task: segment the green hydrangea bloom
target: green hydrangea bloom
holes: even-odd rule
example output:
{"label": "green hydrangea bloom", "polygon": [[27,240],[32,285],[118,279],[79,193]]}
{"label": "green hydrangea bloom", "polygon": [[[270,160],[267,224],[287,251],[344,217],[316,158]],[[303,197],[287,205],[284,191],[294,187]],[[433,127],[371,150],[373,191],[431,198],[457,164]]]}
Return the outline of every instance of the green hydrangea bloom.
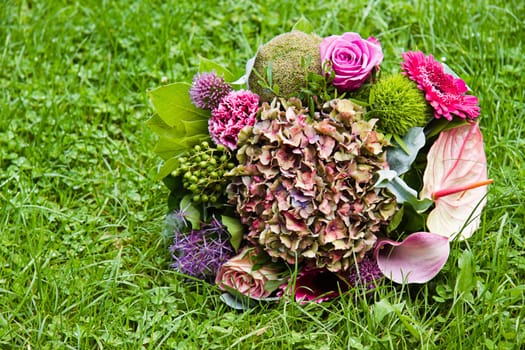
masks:
{"label": "green hydrangea bloom", "polygon": [[410,128],[418,126],[422,127],[426,125],[432,116],[432,111],[430,106],[425,99],[423,92],[417,88],[416,84],[402,74],[397,74],[381,79],[371,86],[369,98],[370,107],[367,116],[370,118],[379,118],[377,126],[379,130],[386,133],[395,134],[402,136],[406,134]]}

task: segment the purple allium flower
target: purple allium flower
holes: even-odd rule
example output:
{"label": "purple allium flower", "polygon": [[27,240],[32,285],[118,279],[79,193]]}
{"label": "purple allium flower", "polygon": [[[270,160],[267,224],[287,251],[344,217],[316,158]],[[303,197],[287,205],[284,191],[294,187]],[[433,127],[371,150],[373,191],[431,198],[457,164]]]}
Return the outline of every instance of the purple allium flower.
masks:
{"label": "purple allium flower", "polygon": [[194,76],[192,85],[189,91],[190,97],[192,102],[196,107],[208,110],[212,110],[218,106],[223,97],[227,95],[232,89],[231,85],[225,82],[224,77],[218,77],[215,72],[210,72],[208,73],[202,73]]}
{"label": "purple allium flower", "polygon": [[238,139],[238,135],[241,129],[246,126],[252,126],[256,120],[256,116],[259,106],[259,96],[250,91],[240,90],[231,92],[222,99],[217,108],[212,111],[212,116],[209,120],[209,132],[212,139],[216,144],[225,146],[232,150],[236,148]]}
{"label": "purple allium flower", "polygon": [[222,264],[232,257],[234,252],[229,241],[229,234],[220,221],[215,218],[210,223],[202,224],[200,230],[193,230],[188,233],[182,232],[176,229],[173,244],[170,248],[174,261],[170,266],[180,272],[185,274],[209,281],[213,281],[218,270]]}
{"label": "purple allium flower", "polygon": [[379,280],[384,276],[379,268],[376,260],[368,254],[357,264],[357,268],[355,267],[350,270],[346,276],[349,284],[353,287],[360,285],[365,287],[370,290],[375,288]]}

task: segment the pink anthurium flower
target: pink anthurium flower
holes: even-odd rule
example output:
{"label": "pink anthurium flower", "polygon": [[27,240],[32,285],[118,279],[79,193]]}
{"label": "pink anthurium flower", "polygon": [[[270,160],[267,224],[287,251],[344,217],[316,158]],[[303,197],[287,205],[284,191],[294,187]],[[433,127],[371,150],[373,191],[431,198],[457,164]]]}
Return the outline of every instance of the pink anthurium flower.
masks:
{"label": "pink anthurium flower", "polygon": [[386,277],[397,283],[426,283],[438,274],[448,259],[450,247],[448,238],[438,234],[425,232],[416,232],[405,238],[402,242],[398,242],[388,239],[379,239],[375,246],[374,253],[379,269]]}
{"label": "pink anthurium flower", "polygon": [[430,149],[427,158],[428,162],[423,177],[423,188],[420,194],[420,198],[431,198],[435,203],[435,207],[429,214],[427,221],[427,226],[430,231],[436,232],[452,240],[460,234],[459,239],[467,239],[476,231],[480,223],[480,214],[486,203],[487,185],[493,182],[487,178],[487,167],[482,135],[478,123],[471,123],[463,126],[443,131]]}

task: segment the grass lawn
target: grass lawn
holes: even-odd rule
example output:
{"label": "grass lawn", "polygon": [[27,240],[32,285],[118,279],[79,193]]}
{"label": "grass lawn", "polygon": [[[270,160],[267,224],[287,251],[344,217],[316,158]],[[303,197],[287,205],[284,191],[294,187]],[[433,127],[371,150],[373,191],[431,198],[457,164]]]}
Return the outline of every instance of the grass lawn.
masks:
{"label": "grass lawn", "polygon": [[[525,348],[525,76],[523,69],[525,26],[525,3],[520,0],[484,0],[457,2],[430,0],[372,0],[311,2],[284,0],[247,1],[131,0],[42,1],[2,0],[0,12],[0,349],[463,349],[516,349]],[[488,201],[479,231],[467,242],[455,243],[447,265],[435,279],[423,286],[385,287],[370,299],[356,292],[322,304],[281,303],[261,306],[240,314],[221,303],[218,290],[209,284],[190,282],[169,269],[168,239],[161,235],[168,191],[155,177],[160,160],[152,151],[156,138],[144,125],[153,112],[145,92],[165,82],[190,81],[198,68],[199,54],[240,72],[259,45],[290,28],[303,14],[322,36],[353,31],[380,39],[385,53],[384,70],[397,70],[402,51],[419,50],[443,60],[466,81],[481,102],[481,124],[493,186],[489,187]]]}

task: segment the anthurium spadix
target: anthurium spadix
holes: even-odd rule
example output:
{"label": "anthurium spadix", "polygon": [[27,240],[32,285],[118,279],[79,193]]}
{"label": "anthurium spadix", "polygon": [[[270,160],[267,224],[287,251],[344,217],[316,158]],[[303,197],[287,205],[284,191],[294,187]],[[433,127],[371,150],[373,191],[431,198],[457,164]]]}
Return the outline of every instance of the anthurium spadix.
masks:
{"label": "anthurium spadix", "polygon": [[423,178],[423,188],[420,194],[420,198],[429,198],[435,201],[435,208],[428,214],[427,225],[429,231],[448,237],[451,241],[459,235],[459,239],[467,239],[476,231],[480,223],[480,214],[486,203],[487,184],[493,182],[487,178],[487,168],[482,135],[478,123],[470,123],[459,127],[443,131],[430,149],[427,156],[427,165]]}
{"label": "anthurium spadix", "polygon": [[448,238],[434,233],[422,232],[417,232],[409,235],[401,242],[397,242],[386,238],[378,240],[374,249],[374,254],[379,268],[386,278],[388,278],[397,283],[426,283],[438,274],[448,259],[450,248],[450,244]]}

